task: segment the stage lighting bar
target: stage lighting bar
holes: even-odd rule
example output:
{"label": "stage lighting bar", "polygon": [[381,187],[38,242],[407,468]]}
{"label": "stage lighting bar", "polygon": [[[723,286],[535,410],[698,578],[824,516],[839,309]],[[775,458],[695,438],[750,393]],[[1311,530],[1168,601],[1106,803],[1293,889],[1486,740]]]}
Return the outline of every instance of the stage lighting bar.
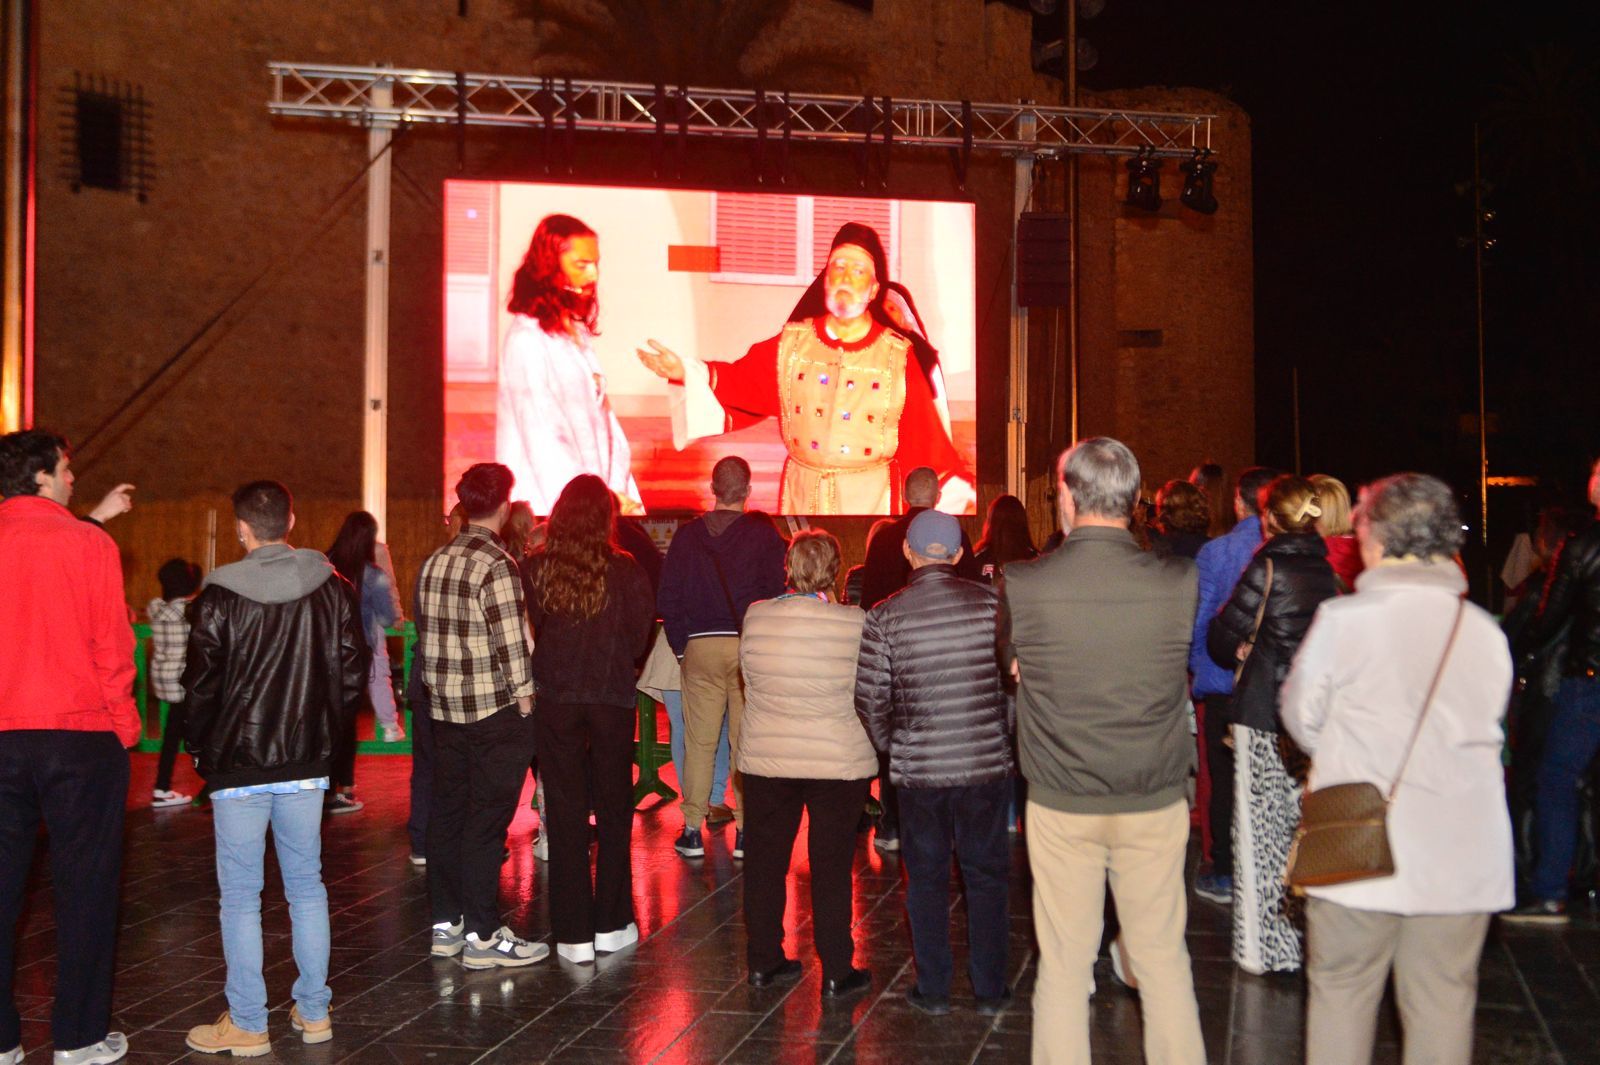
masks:
{"label": "stage lighting bar", "polygon": [[[969,143],[972,149],[1051,157],[1072,153],[1185,158],[1210,147],[1213,115],[835,95],[766,93],[764,115],[758,113],[758,95],[754,90],[678,89],[626,83],[505,76],[380,67],[333,66],[270,62],[272,88],[268,111],[275,116],[320,117],[365,125],[377,122],[567,128],[593,131],[747,138],[787,135],[795,141],[859,143],[870,127],[872,139],[917,147],[961,149]],[[386,84],[392,91],[392,104],[379,103],[374,90]]]}

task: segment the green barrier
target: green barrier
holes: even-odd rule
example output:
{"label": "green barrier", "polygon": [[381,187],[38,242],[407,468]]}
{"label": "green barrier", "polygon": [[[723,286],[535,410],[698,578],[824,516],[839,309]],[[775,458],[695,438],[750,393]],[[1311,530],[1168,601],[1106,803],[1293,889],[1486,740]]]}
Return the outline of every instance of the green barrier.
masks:
{"label": "green barrier", "polygon": [[[638,698],[638,739],[636,743],[635,762],[640,770],[633,794],[636,805],[652,794],[670,802],[678,795],[660,776],[659,769],[670,762],[670,743],[658,739],[656,712],[658,704],[650,697],[641,693]],[[135,699],[142,724],[140,741],[134,749],[140,752],[160,752],[170,707],[166,701],[155,698],[149,687],[148,668],[151,651],[151,626],[145,622],[134,624],[136,676]],[[397,697],[397,708],[407,733],[407,739],[392,743],[376,738],[357,741],[357,752],[364,754],[411,754],[412,711],[404,699],[414,662],[417,637],[414,623],[386,629],[388,636],[402,641],[400,693]]]}
{"label": "green barrier", "polygon": [[[151,652],[151,626],[146,623],[135,623],[134,628],[136,677],[134,691],[137,708],[142,723],[140,740],[133,750],[141,752],[160,752],[169,712],[169,703],[155,697],[150,690],[148,668]],[[400,692],[397,696],[397,711],[407,734],[407,739],[391,743],[376,738],[357,741],[357,752],[364,754],[411,754],[411,711],[404,698],[413,662],[417,637],[414,623],[407,622],[400,626],[386,629],[388,636],[402,641],[402,667]]]}

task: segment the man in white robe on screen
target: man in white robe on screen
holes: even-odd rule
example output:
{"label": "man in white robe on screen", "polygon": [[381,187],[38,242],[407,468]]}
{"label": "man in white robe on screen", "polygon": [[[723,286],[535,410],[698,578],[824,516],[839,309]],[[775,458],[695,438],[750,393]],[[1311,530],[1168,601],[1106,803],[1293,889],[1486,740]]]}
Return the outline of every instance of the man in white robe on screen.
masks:
{"label": "man in white robe on screen", "polygon": [[537,515],[548,515],[563,488],[573,477],[587,473],[601,477],[616,495],[622,514],[644,514],[640,491],[631,471],[631,448],[606,394],[606,380],[592,346],[598,320],[597,288],[599,265],[598,239],[592,230],[576,218],[558,214],[545,217],[536,228],[523,262],[515,274],[508,306],[514,316],[501,348],[496,414],[496,460],[512,469],[518,491]]}

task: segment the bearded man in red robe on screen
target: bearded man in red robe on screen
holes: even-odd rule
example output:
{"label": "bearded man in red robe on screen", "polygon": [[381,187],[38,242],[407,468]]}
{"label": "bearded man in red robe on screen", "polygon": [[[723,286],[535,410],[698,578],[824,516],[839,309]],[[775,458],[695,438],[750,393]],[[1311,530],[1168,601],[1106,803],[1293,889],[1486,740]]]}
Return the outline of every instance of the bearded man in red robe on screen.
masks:
{"label": "bearded man in red robe on screen", "polygon": [[653,339],[637,353],[645,366],[669,383],[675,446],[738,429],[775,416],[787,451],[779,493],[779,513],[802,515],[902,513],[901,490],[906,472],[925,465],[939,473],[941,511],[972,513],[976,502],[972,469],[954,445],[939,406],[937,354],[911,324],[899,325],[886,305],[887,259],[876,231],[853,221],[836,234],[824,271],[803,296],[780,334],[756,344],[737,362],[709,362],[679,355]]}

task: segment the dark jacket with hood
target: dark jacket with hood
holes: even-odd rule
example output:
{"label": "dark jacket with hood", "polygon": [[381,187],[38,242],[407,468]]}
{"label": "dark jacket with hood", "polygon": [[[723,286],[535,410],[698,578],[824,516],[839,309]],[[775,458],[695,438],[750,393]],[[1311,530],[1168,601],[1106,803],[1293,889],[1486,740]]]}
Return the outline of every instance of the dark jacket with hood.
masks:
{"label": "dark jacket with hood", "polygon": [[1008,778],[1012,765],[1009,712],[996,655],[997,592],[991,586],[960,578],[952,565],[934,564],[912,571],[907,586],[872,609],[866,619],[856,672],[855,707],[874,746],[889,753],[891,781],[898,786],[917,788],[972,786]]}
{"label": "dark jacket with hood", "polygon": [[[1264,732],[1279,732],[1278,693],[1319,604],[1340,594],[1339,583],[1327,559],[1327,547],[1322,537],[1311,532],[1277,534],[1265,541],[1252,558],[1221,611],[1211,620],[1207,635],[1207,650],[1213,661],[1223,668],[1235,668],[1239,644],[1250,640],[1264,593],[1267,602],[1253,648],[1235,685],[1230,708],[1231,721]],[[1266,589],[1268,559],[1273,568],[1271,590]]]}
{"label": "dark jacket with hood", "polygon": [[368,654],[351,588],[320,552],[270,543],[251,552],[242,561],[216,569],[191,607],[191,626],[184,677],[187,744],[196,757],[198,771],[213,790],[327,777],[336,739],[356,711],[366,687]]}
{"label": "dark jacket with hood", "polygon": [[685,524],[675,533],[663,564],[657,603],[671,650],[681,658],[691,637],[704,636],[738,636],[745,613],[752,602],[776,597],[784,592],[786,544],[767,515],[759,512],[745,513],[718,509]]}

